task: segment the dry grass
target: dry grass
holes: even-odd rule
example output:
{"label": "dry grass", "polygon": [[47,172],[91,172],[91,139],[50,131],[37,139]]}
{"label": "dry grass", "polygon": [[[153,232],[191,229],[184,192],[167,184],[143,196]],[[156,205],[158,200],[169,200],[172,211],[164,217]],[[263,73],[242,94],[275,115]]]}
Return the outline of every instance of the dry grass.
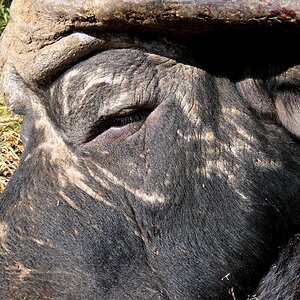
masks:
{"label": "dry grass", "polygon": [[[19,135],[20,129],[20,125],[21,119],[17,117],[10,114],[4,105],[0,97],[0,193],[2,192],[9,179],[16,168],[18,164],[20,156],[23,150]],[[11,0],[0,0],[0,35],[3,30],[8,22],[9,18],[9,7],[11,3]]]}
{"label": "dry grass", "polygon": [[20,156],[22,155],[23,147],[20,138],[20,128],[21,118],[17,116],[13,116],[6,108],[0,98],[0,192],[2,192],[9,179],[18,165]]}

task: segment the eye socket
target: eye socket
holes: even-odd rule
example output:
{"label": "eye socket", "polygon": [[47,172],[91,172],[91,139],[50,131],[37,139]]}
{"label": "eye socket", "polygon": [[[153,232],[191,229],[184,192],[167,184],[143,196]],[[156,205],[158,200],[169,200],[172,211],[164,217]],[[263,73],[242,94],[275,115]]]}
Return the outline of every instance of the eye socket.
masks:
{"label": "eye socket", "polygon": [[124,127],[130,124],[138,123],[143,122],[145,121],[152,111],[153,110],[147,109],[141,109],[139,110],[133,111],[132,113],[124,115],[112,116],[100,121],[96,124],[92,128],[89,132],[86,139],[85,138],[85,143],[89,142],[96,138],[98,136],[102,134],[112,128],[116,128],[116,129]]}

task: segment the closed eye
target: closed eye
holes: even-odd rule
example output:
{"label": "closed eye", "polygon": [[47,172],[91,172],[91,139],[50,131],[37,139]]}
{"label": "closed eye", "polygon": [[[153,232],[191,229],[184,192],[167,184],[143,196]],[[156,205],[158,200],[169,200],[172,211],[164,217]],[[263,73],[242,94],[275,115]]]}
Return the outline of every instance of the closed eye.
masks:
{"label": "closed eye", "polygon": [[148,109],[142,109],[140,110],[135,111],[132,113],[127,115],[119,116],[112,116],[98,122],[89,132],[86,139],[85,138],[85,143],[92,141],[93,139],[102,134],[108,130],[112,128],[120,128],[133,123],[141,122],[145,121],[150,114],[152,110]]}

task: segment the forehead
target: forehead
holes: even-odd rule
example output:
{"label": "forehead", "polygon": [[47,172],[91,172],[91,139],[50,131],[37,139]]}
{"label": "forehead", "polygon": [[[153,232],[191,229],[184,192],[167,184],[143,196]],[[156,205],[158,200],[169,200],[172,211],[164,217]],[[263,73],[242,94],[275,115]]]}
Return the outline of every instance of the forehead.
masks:
{"label": "forehead", "polygon": [[259,1],[253,0],[224,0],[220,1],[210,0],[103,0],[14,0],[11,9],[11,19],[1,39],[0,46],[0,66],[3,71],[0,76],[0,88],[2,92],[4,87],[11,85],[11,81],[15,81],[14,75],[18,74],[27,84],[32,85],[46,77],[51,71],[81,58],[93,51],[111,48],[125,48],[132,45],[132,40],[128,41],[124,35],[120,38],[117,33],[145,33],[169,35],[175,37],[194,39],[204,33],[227,28],[263,25],[284,28],[293,31],[299,31],[300,9],[298,0]]}
{"label": "forehead", "polygon": [[12,21],[19,32],[25,34],[20,38],[25,42],[30,42],[34,48],[34,44],[43,40],[49,40],[57,39],[63,32],[87,30],[106,31],[112,30],[117,31],[156,31],[185,36],[214,30],[219,27],[221,28],[233,26],[265,24],[271,25],[284,24],[295,27],[300,18],[300,9],[298,0],[279,0],[275,1],[245,0],[156,0],[38,0],[14,0],[11,9]]}

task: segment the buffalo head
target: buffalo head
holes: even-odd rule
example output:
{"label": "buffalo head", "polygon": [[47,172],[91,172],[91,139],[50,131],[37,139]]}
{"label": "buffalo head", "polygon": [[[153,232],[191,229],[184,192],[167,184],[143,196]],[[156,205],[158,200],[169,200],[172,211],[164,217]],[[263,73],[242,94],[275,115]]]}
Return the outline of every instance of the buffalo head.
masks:
{"label": "buffalo head", "polygon": [[7,105],[16,112],[23,115],[23,138],[25,149],[20,165],[0,199],[0,299],[173,299],[299,299],[299,270],[300,248],[297,234],[300,224],[300,105],[299,32],[300,8],[297,0],[259,1],[251,0],[235,1],[66,0],[14,0],[11,10],[11,20],[2,37],[0,49],[1,85]]}

